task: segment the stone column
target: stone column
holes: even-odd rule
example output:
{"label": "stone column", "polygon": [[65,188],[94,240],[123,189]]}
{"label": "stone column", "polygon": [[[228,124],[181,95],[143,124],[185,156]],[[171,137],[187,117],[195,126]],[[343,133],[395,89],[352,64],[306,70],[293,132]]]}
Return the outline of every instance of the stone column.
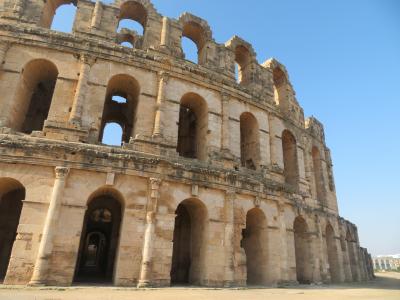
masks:
{"label": "stone column", "polygon": [[164,50],[168,49],[169,45],[169,31],[170,26],[169,25],[169,21],[168,17],[163,17],[163,21],[161,35],[160,47],[163,51]]}
{"label": "stone column", "polygon": [[103,9],[101,1],[97,0],[93,11],[91,25],[92,28],[98,28],[100,24]]}
{"label": "stone column", "polygon": [[81,63],[79,76],[72,107],[69,118],[69,123],[74,126],[79,127],[81,126],[81,121],[83,106],[87,93],[88,85],[88,81],[90,73],[91,67],[95,60],[87,55],[81,55]]}
{"label": "stone column", "polygon": [[232,190],[226,191],[225,200],[225,234],[224,238],[225,248],[225,278],[224,280],[226,288],[234,285],[234,279],[235,281],[234,274],[235,270],[234,269],[234,204],[236,197],[236,192]]}
{"label": "stone column", "polygon": [[280,233],[281,241],[280,239],[281,247],[281,255],[280,259],[281,267],[281,276],[280,280],[285,282],[290,280],[288,272],[288,262],[287,241],[287,229],[285,219],[285,211],[284,204],[278,204],[278,208],[280,224]]}
{"label": "stone column", "polygon": [[156,107],[155,121],[153,133],[153,137],[163,137],[163,110],[166,86],[169,78],[169,73],[165,72],[160,72],[159,75],[159,82]]}
{"label": "stone column", "polygon": [[221,136],[222,138],[221,142],[221,146],[223,150],[229,150],[230,148],[230,140],[229,119],[229,95],[225,93],[221,93],[222,105],[222,132]]}
{"label": "stone column", "polygon": [[157,178],[150,178],[150,194],[147,212],[146,219],[146,226],[144,238],[144,244],[143,248],[141,269],[140,278],[138,284],[139,288],[151,286],[152,264],[153,257],[152,252],[154,238],[155,224],[155,219],[158,205],[158,201],[160,194],[159,190],[161,185],[161,180]]}
{"label": "stone column", "polygon": [[57,224],[57,222],[61,205],[63,193],[67,176],[69,172],[69,168],[63,167],[55,167],[55,176],[56,176],[50,201],[46,218],[35,264],[32,277],[29,285],[45,285],[51,255],[53,247],[53,239]]}

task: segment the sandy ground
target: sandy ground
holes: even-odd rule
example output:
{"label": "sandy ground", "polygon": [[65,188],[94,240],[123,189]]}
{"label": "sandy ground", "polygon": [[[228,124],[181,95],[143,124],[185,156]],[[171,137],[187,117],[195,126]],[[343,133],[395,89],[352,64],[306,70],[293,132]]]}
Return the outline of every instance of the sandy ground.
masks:
{"label": "sandy ground", "polygon": [[351,299],[359,299],[366,300],[371,299],[400,300],[400,273],[379,273],[375,281],[359,284],[346,284],[331,286],[301,286],[286,288],[246,289],[217,289],[195,288],[172,288],[140,290],[111,287],[81,287],[59,288],[35,288],[4,286],[0,286],[0,300],[12,300],[95,300],[129,300],[133,299],[148,300],[152,299],[161,300],[178,300],[182,299],[199,300],[237,300],[242,299],[261,300],[276,300],[308,299],[312,300]]}

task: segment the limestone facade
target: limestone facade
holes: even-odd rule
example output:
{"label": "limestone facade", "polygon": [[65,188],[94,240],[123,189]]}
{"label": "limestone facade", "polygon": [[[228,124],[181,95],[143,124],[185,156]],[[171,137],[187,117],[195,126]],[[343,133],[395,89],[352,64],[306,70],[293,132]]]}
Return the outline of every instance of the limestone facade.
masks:
{"label": "limestone facade", "polygon": [[[373,277],[370,256],[359,244],[357,226],[339,217],[330,151],[326,146],[323,125],[314,117],[305,119],[284,66],[273,58],[260,65],[252,46],[237,35],[224,44],[216,42],[206,21],[185,12],[178,20],[161,16],[148,0],[117,0],[111,5],[85,0],[1,0],[0,5],[0,253],[0,275],[5,284],[70,285],[77,282],[110,283],[120,286],[168,286],[172,284],[188,284],[210,286],[274,285],[284,283],[338,282],[367,280]],[[58,6],[71,2],[77,7],[72,33],[62,33],[49,29]],[[105,126],[111,122],[119,124],[122,129],[121,147],[103,145],[102,140]],[[198,64],[185,60],[181,45],[182,36],[192,39],[198,48]],[[119,21],[132,19],[144,27],[144,35],[126,29],[117,32]],[[128,40],[134,48],[125,47],[120,44]],[[124,98],[125,102],[114,101],[116,96]],[[236,80],[235,63],[239,66]]]}

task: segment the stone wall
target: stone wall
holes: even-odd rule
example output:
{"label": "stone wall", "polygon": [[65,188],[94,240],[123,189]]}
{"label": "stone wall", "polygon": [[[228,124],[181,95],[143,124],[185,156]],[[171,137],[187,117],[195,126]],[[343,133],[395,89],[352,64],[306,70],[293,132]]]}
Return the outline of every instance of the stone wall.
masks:
{"label": "stone wall", "polygon": [[[70,285],[78,281],[95,283],[110,282],[124,286],[167,286],[171,284],[191,284],[209,286],[240,286],[248,284],[274,285],[280,283],[338,282],[367,280],[373,276],[368,253],[360,247],[356,227],[339,217],[330,152],[326,145],[323,125],[313,117],[305,120],[285,67],[273,58],[259,65],[253,47],[237,35],[224,44],[216,43],[206,21],[185,12],[178,20],[162,17],[148,0],[117,1],[111,5],[83,0],[73,2],[77,9],[72,34],[50,30],[54,13],[60,5],[71,3],[67,0],[34,1],[12,0],[3,2],[0,11],[0,146],[0,205],[4,205],[15,191],[25,192],[23,200],[15,196],[15,205],[22,205],[17,232],[0,224],[0,237],[15,234],[15,241],[2,249],[0,270],[7,270],[3,281],[8,284],[29,284]],[[102,144],[103,129],[108,122],[116,122],[122,127],[121,147]],[[181,46],[182,35],[193,40],[198,48],[199,64],[186,61]],[[117,32],[119,20],[132,19],[145,27],[143,36],[128,30]],[[126,103],[116,104],[114,96],[124,97]],[[133,49],[120,45],[123,41],[131,41]],[[237,81],[235,77],[235,62],[239,71]]]}

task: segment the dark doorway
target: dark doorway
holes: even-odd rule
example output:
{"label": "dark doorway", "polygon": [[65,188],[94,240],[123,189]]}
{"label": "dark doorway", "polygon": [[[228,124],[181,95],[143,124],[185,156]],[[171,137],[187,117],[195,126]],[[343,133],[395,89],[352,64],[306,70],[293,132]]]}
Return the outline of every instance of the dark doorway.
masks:
{"label": "dark doorway", "polygon": [[181,105],[180,109],[179,118],[178,141],[177,151],[180,156],[188,158],[196,158],[197,154],[196,143],[197,139],[196,135],[197,131],[197,118],[195,112],[191,109],[182,105]]}
{"label": "dark doorway", "polygon": [[112,282],[113,276],[114,264],[118,243],[121,218],[121,205],[117,200],[109,196],[99,196],[91,201],[85,215],[81,241],[75,277],[75,282],[108,283]]}
{"label": "dark doorway", "polygon": [[171,271],[171,285],[188,285],[186,284],[200,285],[202,281],[205,271],[205,255],[206,249],[204,241],[206,230],[206,218],[207,214],[204,206],[199,200],[193,199],[188,199],[179,204],[176,213],[173,241],[173,251]]}
{"label": "dark doorway", "polygon": [[311,242],[310,240],[310,236],[308,232],[308,227],[306,221],[300,216],[295,219],[293,228],[294,230],[295,255],[296,265],[296,271],[297,281],[301,284],[311,284],[310,255],[310,251],[309,246]]}
{"label": "dark doorway", "polygon": [[246,214],[246,227],[242,232],[242,240],[241,244],[245,251],[246,255],[247,279],[247,285],[262,285],[266,283],[267,259],[267,225],[265,216],[261,209],[257,208],[253,208]]}
{"label": "dark doorway", "polygon": [[0,182],[0,221],[0,282],[2,282],[6,275],[12,250],[17,233],[17,229],[22,208],[22,202],[25,198],[25,190],[20,183],[10,179],[2,179]]}

